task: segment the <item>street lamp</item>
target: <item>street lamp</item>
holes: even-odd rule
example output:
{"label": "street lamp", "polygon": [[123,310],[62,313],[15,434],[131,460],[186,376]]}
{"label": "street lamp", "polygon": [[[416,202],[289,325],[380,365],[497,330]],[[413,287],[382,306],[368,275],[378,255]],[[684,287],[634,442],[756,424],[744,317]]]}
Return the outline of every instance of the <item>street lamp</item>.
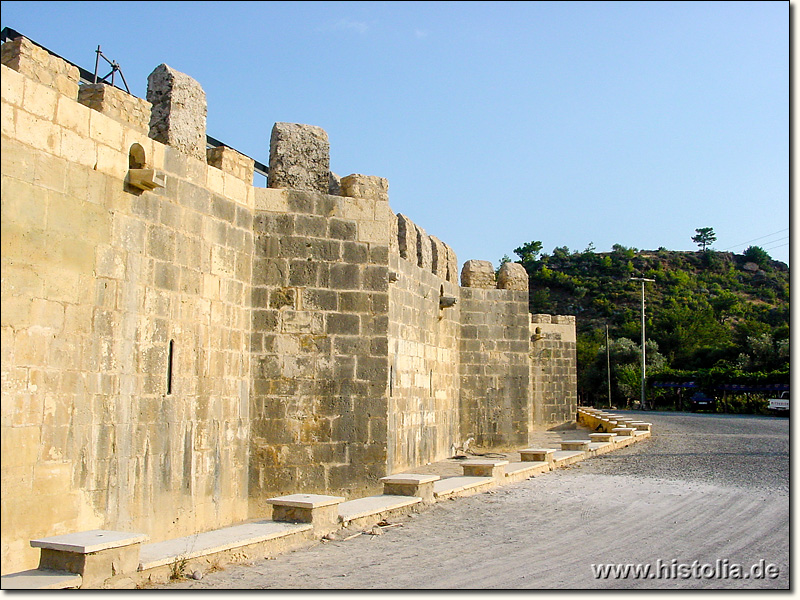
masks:
{"label": "street lamp", "polygon": [[645,392],[646,370],[645,332],[645,282],[655,282],[654,279],[630,277],[631,281],[640,281],[642,293],[641,300],[641,384],[641,409],[645,410]]}

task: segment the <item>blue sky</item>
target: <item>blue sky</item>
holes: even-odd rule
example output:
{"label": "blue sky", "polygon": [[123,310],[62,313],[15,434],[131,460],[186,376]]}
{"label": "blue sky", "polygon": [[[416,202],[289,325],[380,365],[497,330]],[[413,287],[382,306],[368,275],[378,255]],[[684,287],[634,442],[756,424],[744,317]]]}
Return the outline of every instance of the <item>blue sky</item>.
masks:
{"label": "blue sky", "polygon": [[324,127],[331,142],[331,169],[339,175],[360,173],[388,178],[391,207],[455,248],[460,264],[469,259],[498,260],[527,241],[542,240],[545,253],[560,245],[581,251],[591,243],[601,252],[617,243],[642,249],[694,250],[695,228],[713,227],[717,235],[716,249],[740,252],[750,244],[761,245],[776,259],[789,262],[789,2],[27,2],[3,1],[2,22],[82,67],[93,71],[96,45],[120,65],[134,95],[145,97],[147,75],[162,62],[190,75],[202,84],[208,99],[208,133],[261,162],[268,163],[270,130],[277,120]]}

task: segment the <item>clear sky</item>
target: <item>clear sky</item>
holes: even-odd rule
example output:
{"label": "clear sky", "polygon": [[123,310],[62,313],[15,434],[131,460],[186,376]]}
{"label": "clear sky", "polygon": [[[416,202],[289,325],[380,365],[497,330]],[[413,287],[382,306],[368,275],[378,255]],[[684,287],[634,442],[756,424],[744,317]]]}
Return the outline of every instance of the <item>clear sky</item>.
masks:
{"label": "clear sky", "polygon": [[145,98],[147,75],[162,62],[197,79],[208,96],[208,133],[263,163],[268,163],[270,130],[276,121],[312,124],[326,129],[331,145],[331,170],[342,176],[355,172],[389,179],[390,206],[453,247],[461,263],[469,259],[497,261],[527,241],[542,240],[545,253],[560,245],[581,251],[591,243],[601,252],[617,243],[642,249],[694,250],[695,228],[713,227],[718,239],[713,248],[740,252],[750,244],[763,246],[774,258],[789,263],[789,2],[27,2],[3,1],[1,22],[92,72],[97,45],[121,66],[133,94]]}

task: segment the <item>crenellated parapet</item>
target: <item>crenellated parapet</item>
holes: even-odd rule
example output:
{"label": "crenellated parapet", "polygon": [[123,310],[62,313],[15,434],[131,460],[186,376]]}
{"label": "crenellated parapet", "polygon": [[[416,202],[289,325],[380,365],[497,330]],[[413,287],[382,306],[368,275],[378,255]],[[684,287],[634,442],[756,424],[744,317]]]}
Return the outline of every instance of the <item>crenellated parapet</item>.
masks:
{"label": "crenellated parapet", "polygon": [[453,249],[437,237],[428,235],[425,230],[417,225],[406,216],[398,212],[396,219],[397,246],[400,257],[446,281],[456,283],[458,282],[458,264],[457,257]]}

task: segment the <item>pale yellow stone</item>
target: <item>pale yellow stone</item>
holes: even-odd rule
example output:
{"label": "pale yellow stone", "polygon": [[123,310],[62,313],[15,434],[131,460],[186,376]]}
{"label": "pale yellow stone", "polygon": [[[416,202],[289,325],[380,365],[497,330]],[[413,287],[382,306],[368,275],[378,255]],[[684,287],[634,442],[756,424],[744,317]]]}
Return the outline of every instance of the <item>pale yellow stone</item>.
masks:
{"label": "pale yellow stone", "polygon": [[187,171],[187,179],[192,182],[198,185],[204,185],[208,166],[205,160],[206,159],[200,160],[192,156],[184,156],[186,161]]}
{"label": "pale yellow stone", "polygon": [[3,427],[0,442],[3,470],[9,467],[16,467],[31,466],[35,464],[37,459],[41,432],[39,427],[34,426],[26,427]]}
{"label": "pale yellow stone", "polygon": [[223,195],[224,193],[224,174],[220,169],[208,165],[206,177],[206,187],[212,192],[216,194]]}
{"label": "pale yellow stone", "polygon": [[97,144],[97,153],[96,170],[100,172],[123,180],[127,174],[128,168],[128,156],[103,144]]}
{"label": "pale yellow stone", "polygon": [[41,153],[35,158],[34,169],[34,182],[37,186],[62,193],[66,190],[66,184],[67,162],[60,157]]}
{"label": "pale yellow stone", "polygon": [[260,210],[272,212],[288,212],[288,191],[284,189],[272,188],[253,188],[254,198],[255,198],[254,205],[256,210]]}
{"label": "pale yellow stone", "polygon": [[374,208],[374,219],[377,221],[382,221],[391,222],[396,220],[396,216],[394,212],[390,207],[388,202],[376,202]]}
{"label": "pale yellow stone", "polygon": [[0,192],[2,196],[2,218],[5,223],[13,223],[24,229],[43,229],[46,221],[47,207],[47,195],[37,191],[34,186],[16,179],[4,178]]}
{"label": "pale yellow stone", "polygon": [[97,158],[97,144],[92,140],[77,134],[73,131],[69,129],[61,129],[61,157],[70,162],[76,164],[91,168],[95,165]]}
{"label": "pale yellow stone", "polygon": [[358,228],[358,241],[376,244],[388,244],[389,240],[389,227],[387,222],[375,221],[360,221],[357,226]]}
{"label": "pale yellow stone", "polygon": [[6,499],[24,497],[31,493],[33,485],[33,465],[29,465],[8,467],[4,465],[1,478],[3,494]]}
{"label": "pale yellow stone", "polygon": [[0,97],[3,101],[17,106],[21,106],[24,92],[24,85],[26,78],[21,74],[15,70],[5,65],[0,65]]}
{"label": "pale yellow stone", "polygon": [[52,333],[50,329],[37,326],[32,326],[28,328],[17,332],[15,336],[15,359],[18,365],[27,366],[46,366],[50,340],[52,339]]}
{"label": "pale yellow stone", "polygon": [[31,319],[32,305],[32,298],[25,296],[4,296],[2,302],[3,307],[0,313],[0,322],[3,327],[12,327],[17,330],[21,328],[29,327],[32,323]]}
{"label": "pale yellow stone", "polygon": [[247,195],[249,186],[246,182],[232,174],[228,173],[223,173],[224,189],[224,193],[225,197],[240,204],[245,205],[247,204]]}
{"label": "pale yellow stone", "polygon": [[97,111],[90,110],[89,127],[89,133],[91,138],[96,141],[118,151],[122,149],[123,137],[123,127],[120,123]]}
{"label": "pale yellow stone", "polygon": [[29,297],[41,297],[43,293],[43,283],[41,275],[37,269],[27,265],[16,263],[2,265],[3,279],[3,298],[19,295]]}
{"label": "pale yellow stone", "polygon": [[15,130],[17,138],[22,142],[40,150],[43,150],[52,154],[58,154],[60,149],[60,129],[50,122],[44,119],[38,117],[24,110],[16,110],[16,130]]}
{"label": "pale yellow stone", "polygon": [[[0,108],[0,130],[4,136],[8,136],[10,139],[16,137],[15,132],[16,132],[15,121],[15,113],[16,109],[12,106],[4,103]],[[3,144],[5,145],[5,140],[3,140]]]}
{"label": "pale yellow stone", "polygon": [[89,137],[90,133],[90,118],[92,111],[87,107],[65,96],[59,96],[56,111],[56,122],[64,128],[68,129],[74,133],[83,137]]}
{"label": "pale yellow stone", "polygon": [[34,468],[34,474],[33,489],[35,494],[40,495],[50,495],[63,494],[64,490],[69,490],[71,486],[72,469],[69,463],[38,462]]}
{"label": "pale yellow stone", "polygon": [[14,140],[7,139],[3,139],[0,154],[0,160],[2,163],[2,180],[4,185],[7,178],[12,178],[21,180],[27,182],[33,182],[34,173],[35,155],[31,148]]}
{"label": "pale yellow stone", "polygon": [[30,79],[26,79],[24,87],[23,106],[27,111],[37,116],[50,121],[54,120],[56,112],[56,107],[59,95],[55,90],[41,85]]}
{"label": "pale yellow stone", "polygon": [[37,326],[57,332],[62,330],[64,322],[64,308],[63,304],[40,298],[33,298],[31,306],[31,317]]}
{"label": "pale yellow stone", "polygon": [[335,216],[347,219],[366,221],[371,221],[375,219],[375,207],[376,201],[370,199],[360,198],[339,197],[336,210],[334,214]]}

